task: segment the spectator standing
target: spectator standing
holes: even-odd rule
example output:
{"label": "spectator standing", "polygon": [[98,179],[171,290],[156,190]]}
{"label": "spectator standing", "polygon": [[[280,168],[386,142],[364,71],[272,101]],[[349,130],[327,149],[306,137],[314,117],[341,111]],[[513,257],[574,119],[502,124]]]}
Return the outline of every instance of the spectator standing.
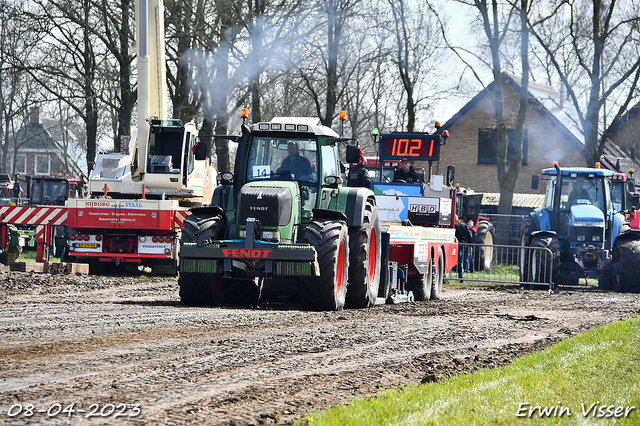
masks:
{"label": "spectator standing", "polygon": [[16,200],[16,205],[19,205],[21,200],[21,191],[20,180],[19,182],[20,177],[18,173],[15,176],[13,188],[13,196]]}
{"label": "spectator standing", "polygon": [[465,264],[467,260],[469,251],[469,246],[468,244],[472,242],[472,235],[466,220],[459,220],[456,214],[455,231],[455,235],[458,242],[458,259],[456,267],[457,269],[460,282],[463,282]]}

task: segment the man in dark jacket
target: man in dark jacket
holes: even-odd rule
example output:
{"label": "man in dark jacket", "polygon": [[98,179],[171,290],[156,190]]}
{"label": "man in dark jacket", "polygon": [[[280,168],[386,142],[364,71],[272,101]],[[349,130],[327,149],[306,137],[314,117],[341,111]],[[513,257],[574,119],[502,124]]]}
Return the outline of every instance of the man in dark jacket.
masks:
{"label": "man in dark jacket", "polygon": [[296,142],[289,142],[288,147],[288,151],[289,155],[283,161],[281,165],[281,169],[286,170],[294,173],[297,180],[302,176],[308,177],[312,173],[312,169],[310,161],[306,157],[299,155],[299,148]]}
{"label": "man in dark jacket", "polygon": [[463,274],[465,263],[468,257],[469,249],[468,244],[472,242],[473,238],[467,222],[464,218],[461,221],[456,214],[455,231],[455,236],[459,244],[458,249],[458,259],[456,267],[458,271],[459,280],[463,283]]}
{"label": "man in dark jacket", "polygon": [[411,164],[407,158],[403,158],[394,173],[394,181],[401,180],[405,182],[410,183],[418,182],[419,176],[416,170]]}
{"label": "man in dark jacket", "polygon": [[365,166],[366,162],[365,159],[364,154],[360,147],[356,147],[356,151],[358,155],[358,163],[350,163],[347,185],[351,187],[360,187],[371,188],[371,182],[368,169]]}
{"label": "man in dark jacket", "polygon": [[13,196],[16,200],[16,204],[20,204],[19,203],[21,192],[21,188],[19,180],[20,177],[18,173],[15,176],[13,188]]}

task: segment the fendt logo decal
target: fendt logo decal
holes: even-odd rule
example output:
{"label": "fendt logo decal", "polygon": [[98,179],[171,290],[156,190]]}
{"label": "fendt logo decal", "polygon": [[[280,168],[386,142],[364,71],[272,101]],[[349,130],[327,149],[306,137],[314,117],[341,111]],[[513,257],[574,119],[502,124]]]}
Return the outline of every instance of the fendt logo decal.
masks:
{"label": "fendt logo decal", "polygon": [[224,257],[243,258],[255,259],[262,258],[266,258],[272,250],[248,249],[222,249]]}

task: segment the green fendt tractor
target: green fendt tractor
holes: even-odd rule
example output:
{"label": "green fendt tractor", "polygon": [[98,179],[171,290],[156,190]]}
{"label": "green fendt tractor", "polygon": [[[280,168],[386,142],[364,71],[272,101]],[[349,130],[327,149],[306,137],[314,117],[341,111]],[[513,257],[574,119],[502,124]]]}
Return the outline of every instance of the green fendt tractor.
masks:
{"label": "green fendt tractor", "polygon": [[182,230],[180,257],[180,295],[183,305],[206,306],[225,304],[255,304],[265,294],[299,294],[303,308],[315,310],[336,310],[345,307],[362,308],[372,306],[377,299],[380,276],[381,241],[378,209],[373,192],[368,188],[343,186],[338,151],[338,134],[328,127],[322,126],[317,118],[278,117],[269,122],[262,122],[248,126],[243,124],[233,173],[222,173],[210,206],[191,210]]}

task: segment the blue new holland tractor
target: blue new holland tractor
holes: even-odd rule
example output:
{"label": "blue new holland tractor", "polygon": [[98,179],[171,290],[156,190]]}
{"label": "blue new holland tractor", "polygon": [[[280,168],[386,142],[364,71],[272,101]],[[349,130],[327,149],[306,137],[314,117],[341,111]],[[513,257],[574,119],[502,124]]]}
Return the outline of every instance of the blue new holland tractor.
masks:
{"label": "blue new holland tractor", "polygon": [[[561,168],[555,163],[554,167],[542,170],[543,179],[548,180],[544,206],[533,211],[525,219],[522,231],[522,254],[520,258],[521,281],[526,286],[551,285],[551,289],[558,291],[558,285],[576,285],[581,278],[598,278],[600,288],[618,291],[640,292],[640,232],[631,229],[623,211],[614,207],[611,195],[611,182],[615,172],[606,169],[577,167]],[[532,188],[537,189],[539,177],[533,175]]]}

